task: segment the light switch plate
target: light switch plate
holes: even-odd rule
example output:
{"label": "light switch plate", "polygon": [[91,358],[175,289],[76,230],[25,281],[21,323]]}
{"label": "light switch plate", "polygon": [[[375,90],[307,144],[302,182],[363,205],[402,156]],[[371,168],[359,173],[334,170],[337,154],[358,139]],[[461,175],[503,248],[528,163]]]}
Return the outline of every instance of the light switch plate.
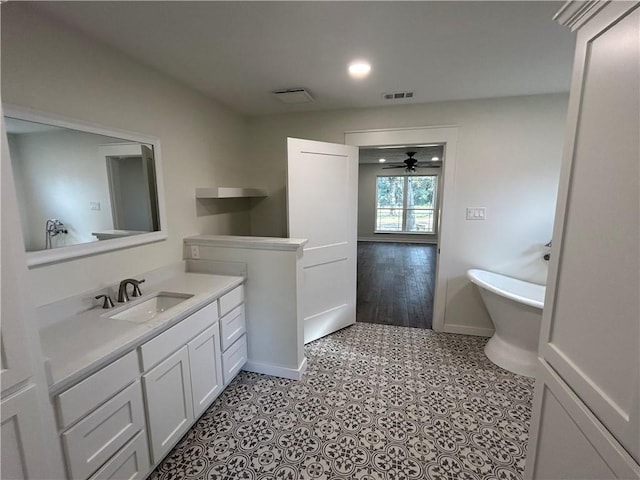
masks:
{"label": "light switch plate", "polygon": [[469,220],[485,220],[486,218],[486,207],[467,207],[466,210],[466,219]]}

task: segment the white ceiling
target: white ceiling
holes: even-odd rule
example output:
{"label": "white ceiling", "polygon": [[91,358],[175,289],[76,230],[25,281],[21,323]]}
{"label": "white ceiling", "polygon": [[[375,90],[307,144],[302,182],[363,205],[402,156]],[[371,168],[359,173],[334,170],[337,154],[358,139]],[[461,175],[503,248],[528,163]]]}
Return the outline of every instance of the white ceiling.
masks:
{"label": "white ceiling", "polygon": [[[569,90],[574,36],[551,19],[562,3],[533,1],[463,2],[390,1],[350,2],[240,2],[163,2],[147,1],[89,2],[40,2],[35,6],[203,93],[239,112],[250,115],[306,110],[320,110],[557,92]],[[306,87],[316,99],[312,104],[285,105],[272,98],[271,91],[293,87]],[[355,81],[347,76],[346,67],[353,58],[367,58],[372,64],[372,73],[366,80]],[[412,100],[387,101],[381,97],[384,92],[415,91]]]}
{"label": "white ceiling", "polygon": [[[384,166],[389,165],[401,165],[408,156],[406,152],[415,152],[414,157],[420,164],[429,163],[440,163],[444,154],[444,145],[412,145],[410,146],[393,146],[373,148],[360,148],[359,153],[359,163],[363,164],[370,163],[379,164],[381,158],[385,158]],[[432,160],[435,156],[439,159],[436,161]]]}

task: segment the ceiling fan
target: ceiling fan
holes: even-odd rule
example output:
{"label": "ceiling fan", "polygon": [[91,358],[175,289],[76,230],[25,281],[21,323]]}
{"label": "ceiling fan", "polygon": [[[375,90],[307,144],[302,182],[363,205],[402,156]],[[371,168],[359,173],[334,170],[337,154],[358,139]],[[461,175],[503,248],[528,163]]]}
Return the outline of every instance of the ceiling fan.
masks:
{"label": "ceiling fan", "polygon": [[383,169],[387,169],[404,168],[406,172],[415,172],[417,168],[439,168],[441,165],[431,164],[424,164],[418,165],[418,160],[412,157],[417,153],[413,151],[409,151],[405,154],[409,157],[403,161],[404,165],[400,165],[383,167]]}

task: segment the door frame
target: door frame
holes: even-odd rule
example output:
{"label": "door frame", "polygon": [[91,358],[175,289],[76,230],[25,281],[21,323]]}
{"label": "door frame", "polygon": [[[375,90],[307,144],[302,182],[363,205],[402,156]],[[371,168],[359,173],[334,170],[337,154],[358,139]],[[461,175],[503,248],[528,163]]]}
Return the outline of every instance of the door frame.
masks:
{"label": "door frame", "polygon": [[396,145],[438,143],[446,145],[442,168],[442,188],[439,207],[439,227],[437,235],[437,244],[438,252],[436,266],[436,282],[434,290],[434,302],[432,326],[434,331],[445,332],[446,291],[452,263],[452,257],[448,247],[453,244],[455,204],[455,180],[458,127],[453,124],[443,126],[432,126],[382,129],[351,131],[345,132],[345,144],[361,147],[375,147]]}

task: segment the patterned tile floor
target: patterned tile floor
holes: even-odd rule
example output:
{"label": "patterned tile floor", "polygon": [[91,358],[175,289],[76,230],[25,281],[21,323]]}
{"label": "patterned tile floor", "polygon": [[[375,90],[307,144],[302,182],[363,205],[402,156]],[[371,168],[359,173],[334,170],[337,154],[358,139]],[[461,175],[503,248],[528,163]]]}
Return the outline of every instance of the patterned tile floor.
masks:
{"label": "patterned tile floor", "polygon": [[360,323],[307,345],[308,369],[300,382],[242,372],[214,403],[149,478],[153,480],[184,479],[234,480],[239,479],[327,479],[393,480],[414,479],[467,480],[521,479],[524,468],[534,381],[510,373],[494,365],[484,356],[483,349],[486,339],[403,327]]}

